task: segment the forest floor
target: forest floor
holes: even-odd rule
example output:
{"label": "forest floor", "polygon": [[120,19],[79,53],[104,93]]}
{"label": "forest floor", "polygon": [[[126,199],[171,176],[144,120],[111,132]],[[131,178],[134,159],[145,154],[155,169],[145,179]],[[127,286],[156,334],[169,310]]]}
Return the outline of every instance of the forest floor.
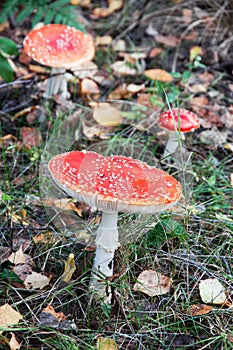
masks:
{"label": "forest floor", "polygon": [[[14,40],[19,46],[19,56],[12,58],[15,79],[9,83],[0,80],[0,264],[0,349],[85,349],[152,349],[233,349],[233,76],[233,53],[232,10],[230,0],[220,6],[219,1],[143,1],[129,0],[124,3],[120,1],[109,1],[110,12],[99,8],[96,1],[81,1],[79,6],[73,5],[87,30],[95,39],[96,53],[92,62],[77,71],[69,70],[69,91],[72,96],[67,100],[58,95],[48,101],[42,97],[49,75],[49,69],[31,60],[23,51],[23,39],[31,29],[31,17],[14,27],[10,23],[0,26],[0,35]],[[88,288],[95,251],[95,232],[101,218],[101,213],[73,200],[55,187],[47,172],[47,161],[54,155],[75,149],[95,151],[106,155],[121,154],[141,159],[166,171],[181,182],[183,189],[182,199],[170,210],[160,214],[136,215],[119,213],[120,246],[116,252],[113,278],[102,282],[111,286],[112,300],[107,304],[95,298]],[[179,149],[166,160],[162,157],[168,135],[157,124],[160,113],[172,107],[186,108],[197,114],[200,120],[200,128],[191,133],[184,140],[179,136]],[[140,274],[145,271],[156,280],[148,290],[142,278],[140,288],[136,283]],[[108,109],[108,118],[103,118],[104,108]],[[64,280],[64,271],[69,273],[69,278]]]}

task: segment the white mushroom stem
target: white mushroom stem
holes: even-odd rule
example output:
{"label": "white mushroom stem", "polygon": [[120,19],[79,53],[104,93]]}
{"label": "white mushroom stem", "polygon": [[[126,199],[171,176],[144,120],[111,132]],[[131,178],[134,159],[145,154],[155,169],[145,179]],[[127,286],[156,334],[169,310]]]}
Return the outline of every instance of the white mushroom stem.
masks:
{"label": "white mushroom stem", "polygon": [[107,294],[105,294],[106,285],[103,283],[97,281],[103,278],[109,277],[113,275],[113,262],[115,250],[119,247],[118,236],[119,236],[117,226],[118,212],[105,212],[105,210],[102,214],[102,218],[101,222],[97,231],[96,240],[96,254],[94,260],[93,268],[90,286],[99,296],[103,296]]}
{"label": "white mushroom stem", "polygon": [[165,158],[176,152],[177,149],[180,142],[180,141],[185,139],[184,133],[172,132],[168,132],[168,138],[167,143],[164,150],[163,157],[164,158]]}
{"label": "white mushroom stem", "polygon": [[59,94],[65,99],[69,98],[71,96],[70,95],[67,89],[67,82],[65,74],[66,70],[63,68],[52,68],[50,77],[47,84],[46,90],[43,96],[45,98],[52,98],[54,95]]}

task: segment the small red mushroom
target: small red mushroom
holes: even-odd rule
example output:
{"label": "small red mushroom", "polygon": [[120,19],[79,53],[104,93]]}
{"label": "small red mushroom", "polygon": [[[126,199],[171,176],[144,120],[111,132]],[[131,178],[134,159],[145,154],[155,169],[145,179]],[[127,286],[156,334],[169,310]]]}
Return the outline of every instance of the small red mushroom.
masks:
{"label": "small red mushroom", "polygon": [[164,152],[163,157],[166,157],[175,152],[178,146],[178,139],[179,139],[178,135],[184,139],[184,133],[193,131],[200,127],[200,121],[197,116],[197,115],[190,111],[185,109],[174,108],[168,111],[163,112],[160,116],[158,121],[158,125],[169,133],[169,137]]}
{"label": "small red mushroom", "polygon": [[52,157],[49,162],[48,167],[53,179],[58,186],[71,196],[84,203],[97,208],[102,211],[102,219],[96,234],[96,255],[94,261],[94,267],[91,285],[94,290],[100,295],[104,294],[103,287],[95,274],[108,277],[113,275],[113,264],[114,252],[119,245],[117,224],[118,212],[139,213],[150,213],[161,212],[172,207],[179,199],[181,195],[181,185],[177,180],[165,172],[149,165],[139,160],[119,155],[103,156],[91,151],[73,151]]}
{"label": "small red mushroom", "polygon": [[79,66],[93,59],[95,52],[94,42],[92,37],[72,27],[61,24],[50,24],[40,27],[42,28],[35,29],[28,33],[24,40],[24,49],[27,54],[36,61],[44,65],[52,67],[51,74],[44,97],[49,98],[58,93],[60,93],[66,99],[68,95],[67,88],[67,82],[64,76],[65,69]]}

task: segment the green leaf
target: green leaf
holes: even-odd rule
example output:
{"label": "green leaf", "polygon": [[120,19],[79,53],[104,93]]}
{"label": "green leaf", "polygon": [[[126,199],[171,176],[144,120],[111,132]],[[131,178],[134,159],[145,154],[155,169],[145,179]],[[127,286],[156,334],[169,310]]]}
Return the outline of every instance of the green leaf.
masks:
{"label": "green leaf", "polygon": [[56,16],[56,12],[52,11],[53,10],[48,10],[46,14],[44,19],[44,23],[47,24],[51,23],[52,19]]}
{"label": "green leaf", "polygon": [[[33,18],[32,25],[33,28],[37,23],[41,21],[41,20],[44,15],[45,10],[44,9],[43,7],[38,7],[38,8]],[[44,22],[46,25],[45,21]]]}
{"label": "green leaf", "polygon": [[0,53],[1,51],[4,56],[4,54],[10,56],[17,55],[18,53],[18,51],[17,44],[13,41],[9,39],[4,37],[0,37]]}
{"label": "green leaf", "polygon": [[68,0],[60,0],[56,1],[50,4],[49,7],[52,9],[56,9],[54,10],[58,9],[63,6],[69,4],[70,1]]}
{"label": "green leaf", "polygon": [[13,271],[5,269],[3,269],[0,274],[0,279],[6,279],[10,282],[14,281],[15,282],[22,283],[22,281],[18,276],[18,275],[13,272]]}
{"label": "green leaf", "polygon": [[180,241],[184,241],[187,237],[187,233],[184,229],[182,225],[170,219],[161,219],[147,234],[147,243],[150,247],[151,246],[161,247],[162,244],[169,240],[176,238]]}
{"label": "green leaf", "polygon": [[17,24],[24,20],[25,18],[29,17],[29,15],[33,12],[34,8],[29,6],[27,6],[22,10],[20,11],[16,19],[16,22]]}
{"label": "green leaf", "polygon": [[8,59],[0,54],[0,75],[4,81],[9,82],[11,82],[13,80],[14,76],[14,72],[10,64],[9,65]]}

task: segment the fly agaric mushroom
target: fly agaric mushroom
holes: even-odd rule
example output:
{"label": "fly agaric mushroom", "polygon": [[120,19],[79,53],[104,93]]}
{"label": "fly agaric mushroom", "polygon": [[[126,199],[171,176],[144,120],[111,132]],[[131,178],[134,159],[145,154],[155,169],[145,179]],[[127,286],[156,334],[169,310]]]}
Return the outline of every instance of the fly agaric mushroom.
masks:
{"label": "fly agaric mushroom", "polygon": [[96,234],[96,255],[94,261],[93,272],[91,286],[100,296],[104,295],[103,285],[97,279],[98,274],[108,277],[113,275],[113,260],[115,250],[119,247],[117,226],[118,212],[137,213],[150,213],[161,212],[171,207],[177,202],[181,195],[181,185],[177,180],[165,172],[133,158],[117,155],[107,156],[103,156],[91,151],[73,151],[52,157],[49,162],[48,167],[53,179],[58,186],[68,194],[74,198],[89,205],[97,208],[102,211],[102,219]]}
{"label": "fly agaric mushroom", "polygon": [[178,146],[178,133],[180,133],[180,137],[184,139],[184,133],[193,131],[200,127],[200,122],[196,114],[186,109],[181,109],[175,108],[168,111],[163,112],[160,116],[158,123],[159,126],[167,131],[169,135],[167,143],[164,152],[163,157],[166,157],[175,152]]}
{"label": "fly agaric mushroom", "polygon": [[95,51],[94,45],[92,37],[72,27],[61,24],[49,24],[41,27],[42,28],[35,29],[28,33],[24,40],[24,49],[27,54],[36,61],[44,65],[52,67],[51,74],[44,97],[49,98],[58,93],[61,93],[62,97],[66,98],[70,95],[67,90],[67,82],[64,75],[66,69],[79,66],[93,59]]}

